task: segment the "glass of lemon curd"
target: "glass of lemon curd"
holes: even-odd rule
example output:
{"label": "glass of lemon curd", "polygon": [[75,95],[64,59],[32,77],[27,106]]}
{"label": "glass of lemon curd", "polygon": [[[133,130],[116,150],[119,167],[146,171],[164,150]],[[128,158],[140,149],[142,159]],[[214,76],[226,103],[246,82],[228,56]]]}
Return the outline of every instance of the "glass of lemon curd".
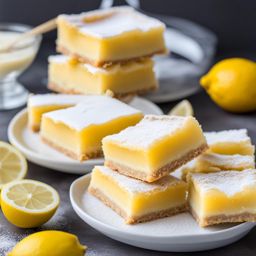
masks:
{"label": "glass of lemon curd", "polygon": [[18,76],[25,70],[28,68],[33,61],[36,55],[40,45],[41,40],[41,36],[33,36],[27,37],[21,40],[13,47],[6,51],[6,47],[16,40],[21,34],[31,29],[31,27],[26,25],[19,24],[5,23],[0,23],[0,110],[13,109],[21,106],[25,104],[27,100],[28,95],[28,91],[17,80]]}

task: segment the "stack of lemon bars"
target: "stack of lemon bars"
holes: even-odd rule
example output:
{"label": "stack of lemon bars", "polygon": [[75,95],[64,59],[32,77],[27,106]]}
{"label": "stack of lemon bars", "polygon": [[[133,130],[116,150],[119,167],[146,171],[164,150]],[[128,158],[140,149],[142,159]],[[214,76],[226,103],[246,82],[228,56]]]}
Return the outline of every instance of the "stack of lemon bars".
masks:
{"label": "stack of lemon bars", "polygon": [[142,112],[125,103],[135,95],[148,92],[157,88],[157,83],[153,69],[153,62],[150,58],[155,54],[162,54],[166,52],[164,37],[165,25],[158,20],[140,13],[129,7],[115,7],[104,10],[99,10],[73,15],[59,15],[57,19],[58,36],[57,41],[57,51],[63,54],[49,57],[48,88],[59,94],[52,93],[39,95],[31,95],[28,101],[28,125],[33,132],[40,132],[40,136],[45,143],[67,156],[80,161],[98,157],[102,155],[101,142],[103,137],[116,133],[139,122],[143,117]]}
{"label": "stack of lemon bars", "polygon": [[49,56],[49,82],[48,86],[51,90],[61,93],[84,94],[104,94],[110,90],[116,98],[125,99],[135,95],[149,92],[157,88],[157,83],[153,69],[153,62],[151,58],[154,54],[162,54],[166,52],[163,34],[166,26],[158,20],[147,16],[136,11],[130,7],[116,7],[108,9],[92,11],[76,15],[60,15],[57,20],[58,30],[57,51],[65,55]]}
{"label": "stack of lemon bars", "polygon": [[[256,176],[254,154],[254,147],[245,129],[203,133],[200,125],[194,117],[143,115],[142,112],[119,100],[124,98],[155,89],[157,84],[153,70],[153,63],[150,57],[157,53],[165,53],[165,47],[163,34],[165,27],[162,22],[139,13],[130,7],[117,7],[104,10],[94,11],[77,15],[60,15],[57,20],[58,28],[57,50],[66,55],[49,56],[49,88],[62,94],[31,95],[28,102],[28,126],[35,132],[40,131],[40,136],[44,142],[66,156],[79,161],[95,158],[104,155],[105,161],[104,166],[96,166],[92,172],[89,192],[123,217],[128,224],[143,222],[190,211],[201,227],[226,222],[256,221]],[[181,179],[174,177],[178,169],[182,174]],[[111,90],[113,97],[102,95]]]}
{"label": "stack of lemon bars", "polygon": [[[127,224],[143,222],[165,217],[184,212],[189,211],[201,227],[222,223],[233,222],[256,221],[256,174],[254,156],[254,147],[245,129],[203,133],[199,124],[194,117],[162,116],[146,115],[136,126],[129,127],[117,134],[107,136],[103,140],[103,150],[105,158],[105,166],[96,166],[93,170],[89,188],[89,192],[115,211],[124,218]],[[171,173],[177,174],[177,167],[183,174],[181,180],[169,174]]]}

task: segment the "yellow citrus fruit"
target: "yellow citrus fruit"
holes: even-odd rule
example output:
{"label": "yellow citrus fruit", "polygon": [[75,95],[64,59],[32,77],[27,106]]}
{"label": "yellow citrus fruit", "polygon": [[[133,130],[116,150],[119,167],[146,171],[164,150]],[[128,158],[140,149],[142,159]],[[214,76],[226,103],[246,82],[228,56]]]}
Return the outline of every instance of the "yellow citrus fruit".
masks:
{"label": "yellow citrus fruit", "polygon": [[50,186],[44,183],[37,181],[25,179],[11,182],[3,186],[1,193],[1,205],[3,213],[9,222],[16,226],[23,228],[30,228],[37,227],[43,224],[49,220],[53,215],[57,209],[59,204],[59,196],[56,190]]}
{"label": "yellow citrus fruit", "polygon": [[191,104],[188,100],[184,100],[180,102],[172,108],[168,114],[169,115],[188,116],[193,116],[194,110],[193,112],[193,108]]}
{"label": "yellow citrus fruit", "polygon": [[27,172],[27,162],[24,156],[14,147],[6,142],[0,141],[0,189],[1,189],[3,185],[15,180],[19,180],[24,178]]}
{"label": "yellow citrus fruit", "polygon": [[20,241],[12,250],[12,251],[7,254],[9,256],[67,256],[84,256],[85,252],[88,247],[81,245],[78,239],[75,235],[66,232],[50,230],[48,231],[43,231],[32,234]]}
{"label": "yellow citrus fruit", "polygon": [[214,65],[208,73],[200,79],[200,83],[210,96],[219,106],[228,111],[235,112],[247,112],[256,110],[256,63],[247,59],[239,58],[232,58],[230,59],[226,59]]}

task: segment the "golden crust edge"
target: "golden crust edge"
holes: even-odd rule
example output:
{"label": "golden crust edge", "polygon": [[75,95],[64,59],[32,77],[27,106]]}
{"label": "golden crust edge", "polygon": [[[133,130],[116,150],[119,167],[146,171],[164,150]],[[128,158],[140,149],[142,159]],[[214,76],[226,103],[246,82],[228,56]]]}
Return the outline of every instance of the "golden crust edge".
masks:
{"label": "golden crust edge", "polygon": [[135,216],[129,216],[118,206],[110,199],[98,189],[91,186],[89,186],[88,191],[89,193],[97,198],[103,203],[114,211],[124,219],[126,224],[135,224],[150,221],[161,218],[168,217],[184,212],[188,210],[187,204],[183,204],[179,206],[174,207],[164,210],[144,215],[139,217]]}
{"label": "golden crust edge", "polygon": [[195,220],[196,220],[200,227],[205,227],[213,225],[221,224],[226,223],[232,223],[251,222],[256,222],[256,214],[254,214],[247,212],[242,213],[238,214],[228,215],[221,214],[200,219],[196,213],[192,208],[193,207],[189,206],[189,211]]}
{"label": "golden crust edge", "polygon": [[[142,90],[138,90],[133,92],[121,93],[117,93],[113,92],[113,97],[125,102],[129,103],[136,95],[142,95],[156,90],[157,89],[157,85],[154,85],[154,86],[147,88],[149,89]],[[55,92],[69,94],[84,94],[74,89],[65,89],[61,86],[56,84],[58,83],[54,82],[51,82],[51,80],[48,84],[48,89],[49,89]]]}
{"label": "golden crust edge", "polygon": [[107,67],[115,64],[122,63],[126,63],[132,61],[136,61],[140,60],[144,58],[149,58],[157,54],[165,54],[168,52],[167,49],[163,49],[156,51],[153,52],[149,54],[133,58],[126,59],[113,61],[95,61],[80,55],[75,53],[73,53],[66,48],[67,47],[62,46],[59,44],[57,44],[56,51],[62,53],[62,54],[70,56],[78,60],[79,62],[84,63],[88,63],[96,67]]}
{"label": "golden crust edge", "polygon": [[196,157],[208,149],[208,145],[206,144],[202,144],[202,145],[195,149],[190,151],[186,155],[181,158],[177,160],[175,160],[168,164],[155,171],[150,175],[148,175],[141,171],[135,170],[117,163],[106,159],[104,165],[124,175],[134,178],[147,182],[153,182],[167,175]]}

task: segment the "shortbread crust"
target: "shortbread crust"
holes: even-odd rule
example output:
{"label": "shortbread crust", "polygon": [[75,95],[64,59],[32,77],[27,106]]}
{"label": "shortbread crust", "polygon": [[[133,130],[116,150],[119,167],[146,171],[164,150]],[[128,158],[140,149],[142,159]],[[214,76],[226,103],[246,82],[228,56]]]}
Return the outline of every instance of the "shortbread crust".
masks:
{"label": "shortbread crust", "polygon": [[63,46],[59,45],[57,45],[56,50],[58,52],[76,59],[80,62],[83,63],[87,63],[92,65],[96,67],[100,67],[105,68],[119,63],[123,64],[132,61],[138,61],[145,58],[150,58],[155,55],[163,55],[167,53],[168,51],[165,49],[160,51],[156,51],[146,55],[134,58],[125,59],[114,61],[94,61],[90,59],[72,52],[67,49]]}
{"label": "shortbread crust", "polygon": [[256,214],[254,214],[246,212],[233,215],[220,215],[212,216],[204,218],[199,218],[195,212],[190,206],[189,209],[189,210],[191,214],[201,227],[205,227],[207,226],[220,224],[225,223],[230,223],[249,222],[256,222]]}
{"label": "shortbread crust", "polygon": [[190,175],[189,180],[190,185],[188,202],[191,214],[202,227],[216,224],[232,222],[246,222],[244,221],[252,222],[256,221],[256,212],[254,208],[256,204],[255,196],[256,192],[255,190],[256,182],[256,169],[249,169],[242,171],[225,171],[207,174],[201,173],[195,173]]}
{"label": "shortbread crust", "polygon": [[138,217],[134,216],[132,217],[128,217],[126,213],[118,206],[112,201],[104,194],[98,189],[93,188],[89,188],[89,192],[98,199],[113,210],[119,215],[123,218],[125,219],[126,224],[133,224],[145,222],[150,221],[161,218],[168,217],[187,211],[188,208],[186,204],[180,206],[174,207],[169,209],[151,213],[143,216]]}
{"label": "shortbread crust", "polygon": [[92,172],[90,184],[88,190],[90,193],[99,199],[106,205],[111,208],[124,218],[127,224],[143,222],[172,215],[179,212],[187,210],[187,202],[186,198],[187,190],[187,184],[180,180],[170,175],[167,176],[153,183],[148,183],[132,178],[126,176],[114,171],[106,166],[95,166]]}
{"label": "shortbread crust", "polygon": [[[155,84],[154,86],[150,87],[146,90],[138,90],[131,93],[113,93],[113,97],[122,101],[126,103],[128,103],[137,95],[143,95],[156,90]],[[54,91],[59,93],[72,94],[81,94],[81,92],[79,92],[73,89],[65,89],[55,83],[51,82],[48,83],[48,88]]]}
{"label": "shortbread crust", "polygon": [[[152,182],[166,175],[172,171],[196,157],[208,149],[207,145],[200,126],[194,117],[161,116],[147,115],[136,125],[126,129],[117,134],[105,137],[103,140],[103,149],[105,157],[105,165],[109,166],[113,169],[123,174],[149,182]],[[192,130],[194,134],[193,138],[190,134]],[[166,152],[161,154],[162,150]],[[126,158],[126,154],[130,159]],[[138,161],[141,161],[139,166]],[[117,157],[118,153],[121,155]]]}
{"label": "shortbread crust", "polygon": [[171,172],[193,159],[208,149],[208,148],[207,144],[203,144],[198,148],[187,153],[187,155],[164,166],[157,170],[153,172],[151,176],[149,176],[144,173],[137,170],[134,170],[128,167],[119,164],[112,161],[108,161],[106,160],[104,164],[113,170],[120,172],[122,174],[139,179],[144,181],[151,182],[159,179],[167,175]]}

